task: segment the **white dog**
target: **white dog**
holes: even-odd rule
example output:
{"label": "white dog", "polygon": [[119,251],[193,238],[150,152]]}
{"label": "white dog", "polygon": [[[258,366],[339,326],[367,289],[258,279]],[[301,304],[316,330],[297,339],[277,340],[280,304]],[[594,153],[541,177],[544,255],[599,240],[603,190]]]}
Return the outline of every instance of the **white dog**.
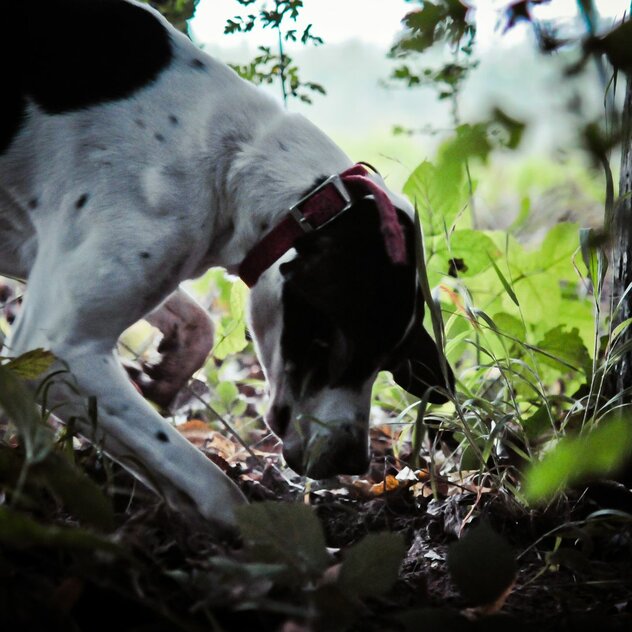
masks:
{"label": "white dog", "polygon": [[[421,324],[423,305],[417,294],[410,204],[387,191],[382,178],[350,160],[327,136],[299,115],[286,113],[276,102],[201,51],[150,8],[128,0],[30,0],[5,7],[0,52],[4,90],[0,102],[0,273],[28,280],[27,295],[7,346],[13,356],[37,347],[49,348],[69,367],[84,395],[97,396],[99,421],[96,433],[86,421],[81,431],[180,508],[189,507],[222,526],[234,524],[234,508],[244,501],[241,492],[217,467],[158,415],[133,387],[113,350],[124,329],[162,304],[162,310],[149,317],[177,340],[192,301],[177,289],[180,282],[220,265],[252,285],[248,320],[272,395],[267,423],[283,439],[285,460],[297,471],[316,478],[364,471],[368,464],[368,418],[371,387],[378,370],[388,367],[405,388],[419,395],[436,386],[430,401],[443,401],[454,380],[442,374],[439,352]],[[64,417],[85,415],[85,400],[57,386]],[[207,319],[197,319],[203,357],[210,331]]]}

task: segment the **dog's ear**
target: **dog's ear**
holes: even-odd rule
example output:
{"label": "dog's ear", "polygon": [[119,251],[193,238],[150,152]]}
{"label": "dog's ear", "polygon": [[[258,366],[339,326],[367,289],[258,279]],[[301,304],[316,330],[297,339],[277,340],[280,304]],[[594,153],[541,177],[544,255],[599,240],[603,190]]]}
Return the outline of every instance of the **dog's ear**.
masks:
{"label": "dog's ear", "polygon": [[[420,323],[412,328],[402,346],[405,350],[405,355],[385,368],[392,372],[395,382],[405,390],[415,396],[421,398],[425,395],[429,388],[437,387],[429,394],[429,403],[442,404],[448,401],[447,393],[454,393],[455,379],[451,368],[437,347],[435,342]],[[442,359],[447,375],[444,376],[442,368]]]}

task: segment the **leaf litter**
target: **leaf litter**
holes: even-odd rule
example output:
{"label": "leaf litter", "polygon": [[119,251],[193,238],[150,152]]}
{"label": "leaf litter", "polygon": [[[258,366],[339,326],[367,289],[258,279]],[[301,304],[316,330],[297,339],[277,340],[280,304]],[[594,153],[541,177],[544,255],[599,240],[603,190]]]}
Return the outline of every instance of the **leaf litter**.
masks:
{"label": "leaf litter", "polygon": [[[91,630],[280,630],[285,632],[353,630],[482,630],[514,628],[520,630],[628,629],[632,614],[632,496],[626,487],[609,482],[578,487],[541,508],[529,508],[486,472],[453,466],[440,443],[424,444],[422,459],[411,459],[413,449],[408,437],[388,423],[371,429],[372,462],[368,475],[315,482],[299,478],[283,465],[278,441],[260,426],[250,428],[244,441],[220,431],[202,415],[192,415],[176,427],[238,484],[252,503],[239,511],[239,533],[220,537],[201,521],[173,511],[96,448],[74,441],[53,424],[34,435],[30,408],[25,402],[15,410],[27,420],[21,433],[1,421],[0,462],[0,621],[2,629]],[[32,361],[45,365],[47,359],[36,356]],[[508,468],[506,484],[514,480]],[[21,370],[31,371],[26,360]]]}

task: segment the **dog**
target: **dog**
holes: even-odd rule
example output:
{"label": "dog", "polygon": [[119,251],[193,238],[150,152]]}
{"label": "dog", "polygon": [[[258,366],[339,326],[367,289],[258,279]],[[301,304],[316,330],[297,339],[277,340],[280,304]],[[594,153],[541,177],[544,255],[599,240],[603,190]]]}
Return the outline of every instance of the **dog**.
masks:
{"label": "dog", "polygon": [[[6,7],[0,48],[3,82],[0,127],[0,273],[27,280],[27,293],[6,345],[13,356],[38,347],[51,350],[75,378],[80,394],[58,382],[53,389],[61,417],[79,419],[79,430],[179,509],[188,508],[221,527],[235,525],[235,509],[245,501],[237,486],[148,404],[129,379],[114,351],[121,332],[143,317],[158,325],[181,353],[171,357],[156,380],[156,397],[168,400],[208,351],[212,331],[209,319],[178,286],[215,265],[239,275],[251,286],[248,323],[271,393],[266,423],[283,440],[285,461],[299,473],[314,478],[363,473],[368,468],[368,430],[371,387],[379,369],[390,369],[398,383],[415,395],[443,403],[454,388],[454,377],[439,349],[422,327],[423,304],[416,277],[413,210],[409,202],[389,191],[380,175],[352,161],[335,143],[305,118],[287,111],[224,64],[204,54],[154,10],[131,0],[31,0]],[[97,399],[98,427],[87,422],[86,395]],[[183,333],[189,320],[196,322],[187,337]],[[195,358],[184,367],[193,345]]]}

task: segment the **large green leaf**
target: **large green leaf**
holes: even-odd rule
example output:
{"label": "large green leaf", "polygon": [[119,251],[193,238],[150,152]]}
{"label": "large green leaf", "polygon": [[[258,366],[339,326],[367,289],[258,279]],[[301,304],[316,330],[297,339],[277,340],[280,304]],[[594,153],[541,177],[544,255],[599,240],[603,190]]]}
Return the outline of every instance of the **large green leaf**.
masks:
{"label": "large green leaf", "polygon": [[545,454],[541,461],[532,465],[525,475],[524,484],[524,496],[531,502],[549,499],[565,487],[589,478],[601,477],[615,472],[632,454],[632,421],[628,418],[617,418],[604,421],[595,429],[577,437],[568,437],[563,439],[551,450]]}
{"label": "large green leaf", "polygon": [[538,360],[559,370],[571,368],[589,373],[591,369],[591,359],[577,328],[573,328],[565,332],[566,325],[561,324],[546,332],[544,337],[536,344],[537,348],[545,352],[538,355]]}
{"label": "large green leaf", "polygon": [[253,561],[266,563],[283,564],[287,567],[289,580],[302,581],[319,577],[329,565],[329,556],[327,552],[324,535],[320,524],[311,507],[303,504],[295,504],[268,502],[262,502],[237,508],[237,521],[242,534],[248,545]]}
{"label": "large green leaf", "polygon": [[450,546],[447,562],[450,575],[462,594],[471,605],[484,605],[493,603],[509,588],[515,579],[517,568],[515,557],[510,547],[502,537],[493,531],[489,525],[483,522],[467,532],[463,538]]}
{"label": "large green leaf", "polygon": [[579,247],[579,226],[573,223],[564,222],[553,227],[546,235],[539,250],[533,255],[533,269],[546,270],[548,274],[553,275],[560,281],[575,282],[579,279],[573,263],[573,258]]}
{"label": "large green leaf", "polygon": [[403,560],[406,550],[405,544],[400,534],[385,533],[367,535],[364,539],[347,550],[340,571],[338,582],[341,589],[348,594],[361,597],[373,597],[381,595],[387,592],[397,580],[400,566]]}
{"label": "large green leaf", "polygon": [[449,242],[441,235],[434,237],[429,248],[433,253],[429,263],[435,273],[441,270],[444,277],[455,270],[460,277],[467,277],[476,275],[488,268],[491,264],[490,258],[496,258],[501,254],[492,240],[484,232],[471,229],[456,230],[450,235]]}
{"label": "large green leaf", "polygon": [[464,182],[460,165],[447,165],[440,169],[429,161],[424,161],[413,172],[404,185],[403,190],[417,208],[425,235],[429,236],[445,234],[445,227],[450,228],[458,215],[467,205],[469,192]]}
{"label": "large green leaf", "polygon": [[[561,294],[558,280],[554,275],[542,274],[530,274],[513,282],[513,289],[519,303],[522,315],[526,322],[532,324],[537,324],[541,322],[556,323],[560,312],[561,300]],[[510,307],[505,299],[505,304]]]}

